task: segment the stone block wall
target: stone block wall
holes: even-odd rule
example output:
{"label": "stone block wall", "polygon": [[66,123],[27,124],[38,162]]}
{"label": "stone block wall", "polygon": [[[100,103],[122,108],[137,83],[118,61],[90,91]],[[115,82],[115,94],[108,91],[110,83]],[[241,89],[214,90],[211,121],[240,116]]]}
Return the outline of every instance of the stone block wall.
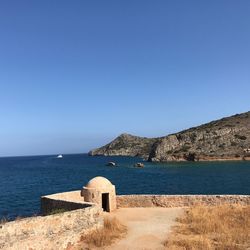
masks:
{"label": "stone block wall", "polygon": [[43,215],[47,215],[56,210],[64,210],[69,211],[90,207],[95,204],[92,203],[84,202],[84,200],[81,196],[80,189],[75,191],[66,192],[62,193],[58,193],[41,197],[41,214]]}
{"label": "stone block wall", "polygon": [[40,216],[27,218],[1,224],[0,225],[0,249],[16,250],[19,249],[31,250],[38,249],[50,250],[55,249],[65,249],[69,243],[73,244],[79,241],[81,235],[95,229],[99,228],[103,226],[103,219],[101,215],[102,211],[96,206],[86,208],[47,216]]}
{"label": "stone block wall", "polygon": [[43,215],[47,215],[51,213],[53,213],[53,211],[60,210],[70,211],[78,209],[82,209],[85,208],[90,207],[93,205],[86,203],[79,203],[62,200],[58,200],[45,197],[41,197],[41,214]]}
{"label": "stone block wall", "polygon": [[[48,216],[39,216],[26,218],[4,223],[0,223],[0,250],[17,250],[21,249],[34,250],[43,250],[66,249],[68,245],[77,243],[80,239],[81,235],[85,234],[92,230],[103,227],[103,222],[102,209],[94,204],[84,202],[80,195],[80,191],[74,191],[72,192],[60,193],[42,197],[41,200],[41,213]],[[56,210],[65,210],[67,211],[51,215],[47,215]]]}
{"label": "stone block wall", "polygon": [[117,198],[117,207],[175,207],[185,207],[199,204],[212,205],[216,205],[228,203],[231,204],[235,204],[250,205],[250,195],[118,195]]}

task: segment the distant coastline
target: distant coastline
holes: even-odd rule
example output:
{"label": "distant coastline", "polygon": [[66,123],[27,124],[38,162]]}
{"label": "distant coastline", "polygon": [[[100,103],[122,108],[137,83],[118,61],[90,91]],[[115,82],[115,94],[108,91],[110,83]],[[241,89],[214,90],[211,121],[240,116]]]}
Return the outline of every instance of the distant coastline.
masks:
{"label": "distant coastline", "polygon": [[208,123],[170,135],[158,138],[149,138],[136,136],[128,134],[122,134],[105,146],[89,151],[89,155],[94,156],[100,155],[107,156],[137,156],[153,162],[190,161],[233,161],[250,160],[250,111],[244,113],[238,114]]}

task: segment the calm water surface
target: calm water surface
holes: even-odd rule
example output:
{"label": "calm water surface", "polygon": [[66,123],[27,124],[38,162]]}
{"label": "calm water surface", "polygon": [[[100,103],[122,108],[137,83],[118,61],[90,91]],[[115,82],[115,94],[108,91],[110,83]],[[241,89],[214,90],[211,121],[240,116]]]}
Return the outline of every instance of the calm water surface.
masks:
{"label": "calm water surface", "polygon": [[[54,193],[80,189],[87,181],[96,176],[103,176],[111,180],[116,186],[117,194],[246,194],[250,195],[250,162],[202,162],[168,163],[162,164],[145,162],[145,169],[134,168],[133,164],[141,160],[137,158],[125,157],[92,157],[82,154],[76,155],[65,155],[62,159],[58,159],[54,156],[12,157],[4,158],[0,158],[0,218],[4,216],[12,219],[18,216],[29,216],[40,212],[40,196]],[[114,161],[118,163],[120,167],[115,168],[104,166],[108,161]]]}

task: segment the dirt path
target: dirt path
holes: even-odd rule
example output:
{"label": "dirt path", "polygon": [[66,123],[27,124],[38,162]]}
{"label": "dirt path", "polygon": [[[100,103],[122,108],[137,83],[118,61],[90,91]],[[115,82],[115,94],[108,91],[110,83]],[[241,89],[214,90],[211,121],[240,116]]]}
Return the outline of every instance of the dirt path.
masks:
{"label": "dirt path", "polygon": [[111,246],[104,249],[111,250],[159,250],[164,249],[162,243],[166,238],[167,235],[170,231],[171,226],[175,223],[175,219],[183,212],[183,208],[122,208],[109,215],[114,216],[118,219],[125,225],[128,227],[128,232],[126,237],[117,242]]}

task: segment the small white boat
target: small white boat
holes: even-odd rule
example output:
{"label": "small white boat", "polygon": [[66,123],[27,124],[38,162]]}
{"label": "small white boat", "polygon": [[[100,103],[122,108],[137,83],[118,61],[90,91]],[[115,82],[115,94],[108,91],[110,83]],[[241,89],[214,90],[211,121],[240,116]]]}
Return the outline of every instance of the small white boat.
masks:
{"label": "small white boat", "polygon": [[63,158],[63,154],[62,156],[61,154],[56,157],[58,158]]}
{"label": "small white boat", "polygon": [[105,165],[110,166],[114,167],[117,166],[115,162],[110,162]]}

